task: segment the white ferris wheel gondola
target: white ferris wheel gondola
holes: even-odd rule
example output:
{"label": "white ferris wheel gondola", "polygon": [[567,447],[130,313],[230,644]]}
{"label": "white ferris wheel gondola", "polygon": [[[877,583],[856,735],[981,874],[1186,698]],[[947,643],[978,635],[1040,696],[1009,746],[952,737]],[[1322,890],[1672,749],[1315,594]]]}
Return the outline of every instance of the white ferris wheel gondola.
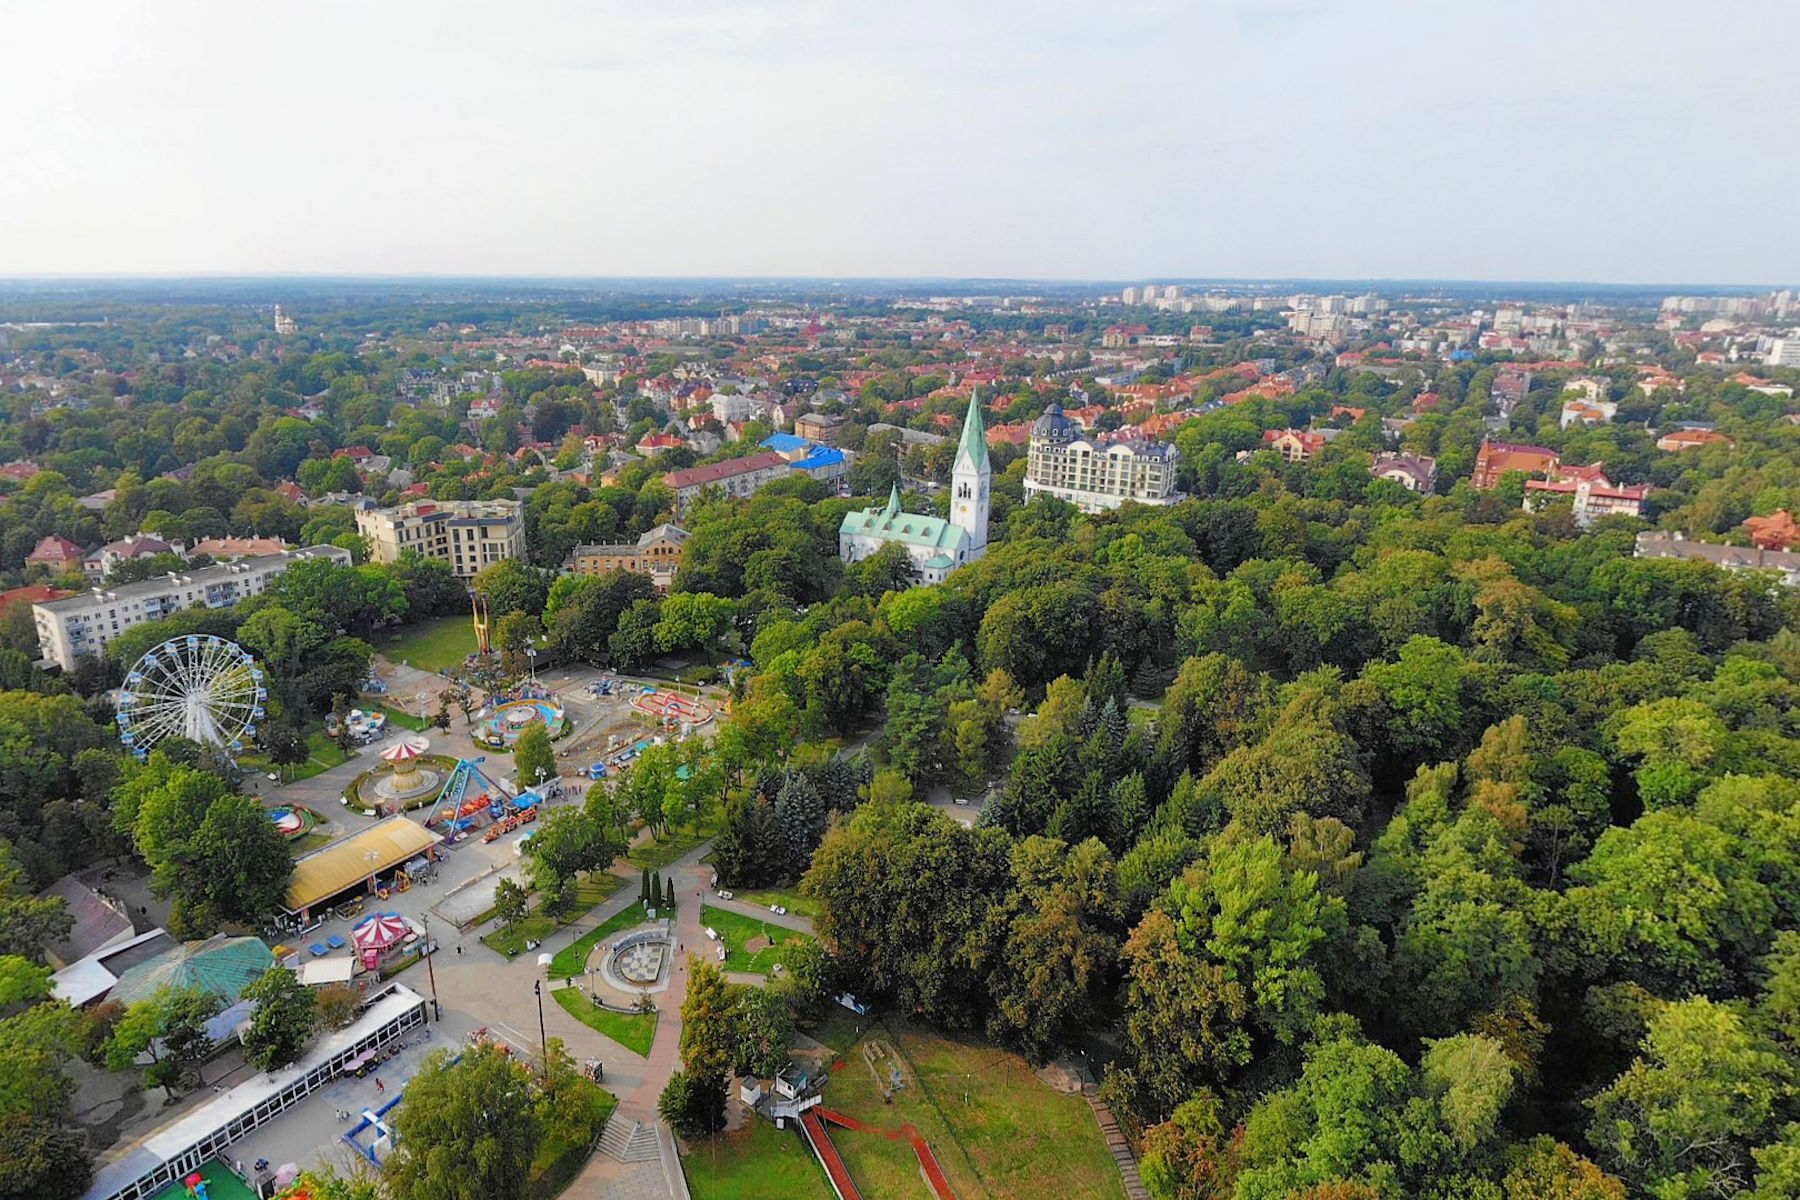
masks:
{"label": "white ferris wheel gondola", "polygon": [[115,707],[122,743],[141,759],[168,737],[181,737],[234,752],[242,750],[265,714],[267,695],[262,672],[248,653],[236,643],[211,635],[189,635],[172,639],[146,652],[127,673]]}

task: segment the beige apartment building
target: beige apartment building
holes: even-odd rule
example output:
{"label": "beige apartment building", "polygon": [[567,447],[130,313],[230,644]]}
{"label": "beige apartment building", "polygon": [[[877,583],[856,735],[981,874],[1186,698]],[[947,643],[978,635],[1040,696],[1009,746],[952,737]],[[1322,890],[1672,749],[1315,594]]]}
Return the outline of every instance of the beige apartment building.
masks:
{"label": "beige apartment building", "polygon": [[397,562],[405,551],[414,550],[421,556],[447,562],[459,578],[470,578],[483,569],[505,559],[526,557],[522,502],[516,500],[498,499],[469,501],[418,501],[391,508],[359,510],[356,515],[357,532],[369,542],[373,563]]}
{"label": "beige apartment building", "polygon": [[1027,500],[1037,495],[1050,495],[1074,504],[1087,513],[1116,508],[1128,501],[1155,506],[1173,505],[1186,497],[1175,488],[1179,453],[1173,444],[1145,442],[1103,443],[1087,438],[1076,424],[1064,416],[1059,406],[1054,404],[1032,424],[1024,489]]}

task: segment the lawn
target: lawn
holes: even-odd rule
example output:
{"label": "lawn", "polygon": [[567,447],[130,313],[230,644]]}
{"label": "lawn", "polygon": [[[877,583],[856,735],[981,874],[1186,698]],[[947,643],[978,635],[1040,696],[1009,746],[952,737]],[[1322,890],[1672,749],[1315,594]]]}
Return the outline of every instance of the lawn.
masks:
{"label": "lawn", "polygon": [[545,915],[539,905],[530,909],[525,919],[512,930],[496,929],[479,939],[485,944],[510,959],[523,951],[528,940],[540,941],[577,918],[624,886],[624,879],[605,872],[596,872],[577,880],[570,909],[560,921]]}
{"label": "lawn", "polygon": [[[788,946],[814,941],[811,935],[705,904],[701,911],[702,924],[717,931],[729,954],[722,964],[725,970],[769,974],[776,963],[786,964]],[[752,954],[745,948],[748,941],[759,936],[771,938],[772,944]]]}
{"label": "lawn", "polygon": [[697,829],[690,832],[667,831],[650,843],[631,847],[625,856],[627,861],[634,867],[640,869],[659,870],[685,855],[712,834],[709,830]]}
{"label": "lawn", "polygon": [[384,704],[375,706],[386,715],[389,723],[416,732],[426,732],[432,728],[431,721]]}
{"label": "lawn", "polygon": [[[693,1200],[831,1200],[834,1194],[817,1162],[802,1143],[796,1129],[777,1130],[771,1122],[756,1118],[735,1132],[721,1134],[696,1142],[681,1162]],[[914,1171],[914,1190],[893,1195],[925,1195]]]}
{"label": "lawn", "polygon": [[763,889],[759,890],[736,890],[733,896],[738,900],[766,908],[771,905],[780,905],[788,909],[790,914],[810,918],[818,916],[819,906],[817,901],[792,889]]}
{"label": "lawn", "polygon": [[[306,741],[309,757],[305,762],[280,767],[281,782],[288,783],[311,778],[349,760],[351,755],[341,749],[321,730],[315,729],[308,734]],[[258,749],[239,756],[239,764],[243,769],[260,774],[276,769],[262,750]]]}
{"label": "lawn", "polygon": [[[846,1065],[834,1071],[823,1095],[826,1106],[884,1129],[912,1122],[928,1141],[958,1196],[1005,1200],[1038,1200],[1045,1196],[1101,1200],[1122,1200],[1125,1190],[1089,1106],[1081,1096],[1056,1092],[1037,1078],[1023,1059],[990,1046],[959,1041],[894,1022],[876,1022],[858,1039],[849,1021],[835,1021],[814,1035],[840,1051]],[[862,1191],[871,1196],[922,1195],[916,1156],[907,1143],[866,1133],[833,1130],[833,1141]],[[907,1082],[887,1104],[861,1052],[862,1043],[876,1037],[904,1058]]]}
{"label": "lawn", "polygon": [[440,671],[460,666],[466,657],[476,650],[475,636],[471,620],[468,616],[446,616],[402,626],[399,630],[380,636],[378,649],[391,662],[403,662],[427,671]]}
{"label": "lawn", "polygon": [[[587,957],[593,946],[620,932],[646,922],[648,918],[641,901],[634,903],[582,936],[569,946],[555,954],[549,973],[552,978],[571,978],[584,972]],[[620,883],[625,882],[613,876]]]}
{"label": "lawn", "polygon": [[553,990],[552,995],[556,1002],[574,1018],[641,1057],[647,1057],[652,1046],[656,1030],[657,1016],[652,1012],[633,1014],[618,1013],[594,1004],[579,986],[572,985]]}

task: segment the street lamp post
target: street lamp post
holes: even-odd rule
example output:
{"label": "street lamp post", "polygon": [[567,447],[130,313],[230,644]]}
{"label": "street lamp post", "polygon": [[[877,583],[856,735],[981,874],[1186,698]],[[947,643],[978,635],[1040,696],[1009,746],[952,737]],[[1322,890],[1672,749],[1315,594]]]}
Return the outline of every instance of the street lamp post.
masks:
{"label": "street lamp post", "polygon": [[542,980],[534,980],[534,995],[536,996],[540,1026],[540,1039],[542,1071],[548,1087],[549,1078],[547,1046],[547,1034],[545,1029],[541,985]]}
{"label": "street lamp post", "polygon": [[365,858],[371,865],[369,876],[369,892],[372,896],[377,891],[376,876],[377,864],[380,859],[380,851],[372,849],[366,853]]}
{"label": "street lamp post", "polygon": [[535,646],[528,646],[525,652],[528,658],[530,669],[530,675],[533,685],[537,682],[535,674],[535,660],[539,652]]}
{"label": "street lamp post", "polygon": [[435,1019],[441,1022],[441,1008],[436,987],[433,961],[434,957],[434,950],[429,929],[429,916],[427,912],[421,916],[425,933],[425,953],[432,996],[432,1001]]}

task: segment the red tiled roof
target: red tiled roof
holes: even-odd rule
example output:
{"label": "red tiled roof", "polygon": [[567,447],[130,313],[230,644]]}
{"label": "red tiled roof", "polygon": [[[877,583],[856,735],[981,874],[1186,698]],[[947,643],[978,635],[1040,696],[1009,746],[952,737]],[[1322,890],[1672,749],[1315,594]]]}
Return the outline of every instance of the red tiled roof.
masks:
{"label": "red tiled roof", "polygon": [[678,490],[694,486],[702,486],[740,475],[783,465],[787,462],[783,455],[772,451],[671,472],[665,476],[665,483],[672,489]]}

